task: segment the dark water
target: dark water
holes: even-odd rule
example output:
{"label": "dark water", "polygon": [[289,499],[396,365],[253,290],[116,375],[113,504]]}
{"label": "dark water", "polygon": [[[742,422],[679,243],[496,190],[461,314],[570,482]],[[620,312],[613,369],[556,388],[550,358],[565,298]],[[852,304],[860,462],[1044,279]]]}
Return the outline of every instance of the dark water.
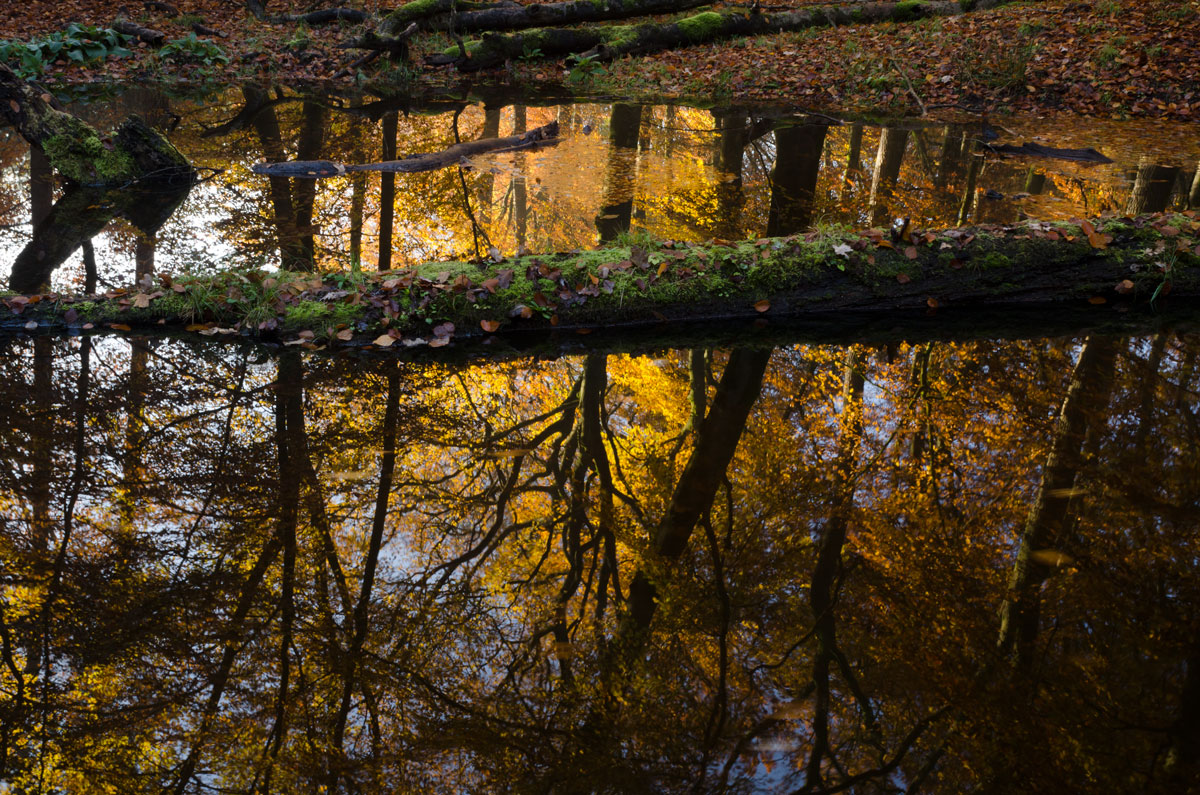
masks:
{"label": "dark water", "polygon": [[1153,336],[703,350],[440,366],[368,362],[154,339],[5,339],[0,439],[3,567],[2,776],[18,792],[312,791],[613,792],[1182,792],[1195,783],[1200,597],[1196,567],[1200,490],[1198,337],[1166,331]]}
{"label": "dark water", "polygon": [[[1200,579],[1196,578],[1200,508],[1200,340],[1192,325],[1137,318],[1115,335],[1059,319],[1036,333],[1003,327],[960,338],[943,322],[852,338],[871,344],[800,344],[747,331],[687,350],[642,341],[629,355],[595,342],[587,355],[415,363],[161,337],[0,337],[0,674],[0,791],[17,793],[640,792],[1185,792],[1200,786]],[[980,124],[878,128],[759,109],[721,111],[625,105],[442,107],[407,115],[379,102],[236,90],[190,102],[147,89],[83,108],[97,122],[137,111],[168,127],[185,154],[220,172],[181,197],[138,200],[63,191],[18,141],[2,144],[3,267],[75,245],[50,278],[55,290],[83,286],[82,241],[92,237],[100,291],[156,270],[198,272],[234,266],[396,267],[487,248],[567,251],[631,232],[682,240],[787,233],[822,224],[868,225],[906,216],[921,226],[1188,206],[1200,141],[1177,125],[1075,127],[1046,120],[1011,121],[1008,140],[1102,149],[1113,165],[1000,159],[979,149]],[[441,148],[455,142],[554,121],[565,131],[555,148],[477,158],[470,166],[387,180],[269,181],[248,172],[253,161],[321,157],[357,163]]]}
{"label": "dark water", "polygon": [[[80,244],[92,238],[100,291],[129,285],[147,271],[195,273],[231,267],[283,266],[292,269],[385,269],[462,256],[587,249],[628,232],[675,240],[737,239],[818,228],[885,226],[902,217],[921,228],[1033,218],[1052,221],[1107,212],[1141,212],[1200,205],[1200,137],[1190,124],[1017,117],[990,124],[975,119],[940,125],[912,120],[882,126],[771,107],[708,109],[632,104],[518,105],[508,100],[418,105],[391,100],[292,93],[249,86],[184,100],[150,86],[72,107],[102,129],[134,112],[169,131],[172,142],[204,171],[206,180],[184,195],[66,191],[53,183],[47,163],[11,131],[0,129],[0,275],[7,280],[24,253],[24,292],[42,286],[52,263],[62,263],[49,279],[53,291],[78,291],[87,287]],[[536,150],[478,155],[463,166],[418,174],[360,174],[324,180],[269,179],[249,171],[254,162],[322,159],[359,164],[442,150],[458,141],[509,136],[554,121],[562,128],[560,144]],[[1029,141],[1061,148],[1095,147],[1115,162],[1103,164],[996,155],[983,145]]]}

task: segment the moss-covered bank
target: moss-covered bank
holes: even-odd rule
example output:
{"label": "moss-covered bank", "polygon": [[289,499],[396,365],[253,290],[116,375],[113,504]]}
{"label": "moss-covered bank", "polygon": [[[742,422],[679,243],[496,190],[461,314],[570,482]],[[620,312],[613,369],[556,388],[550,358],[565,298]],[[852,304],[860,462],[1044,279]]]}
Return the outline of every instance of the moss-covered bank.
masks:
{"label": "moss-covered bank", "polygon": [[365,274],[229,273],[200,278],[162,278],[158,289],[115,291],[102,296],[14,296],[1,299],[0,325],[33,329],[51,326],[133,328],[140,325],[181,324],[198,333],[247,335],[299,344],[404,345],[419,341],[440,346],[454,339],[518,331],[582,329],[752,317],[775,318],[842,313],[878,317],[1012,306],[1110,305],[1178,307],[1200,295],[1200,223],[1192,213],[1069,225],[1031,224],[912,233],[901,237],[875,232],[837,236],[796,236],[729,243],[629,245],[569,254],[535,255],[487,263],[433,262],[412,270]]}

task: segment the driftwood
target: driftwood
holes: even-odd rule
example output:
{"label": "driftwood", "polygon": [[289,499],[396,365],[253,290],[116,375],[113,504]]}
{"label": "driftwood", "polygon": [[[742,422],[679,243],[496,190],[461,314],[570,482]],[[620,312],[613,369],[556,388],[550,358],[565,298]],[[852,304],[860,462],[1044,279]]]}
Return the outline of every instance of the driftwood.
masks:
{"label": "driftwood", "polygon": [[1049,147],[1030,142],[1026,142],[1019,146],[1009,145],[989,145],[990,150],[1002,154],[1048,158],[1083,162],[1110,163],[1115,162],[1093,148],[1074,149]]}
{"label": "driftwood", "polygon": [[[899,22],[928,17],[957,15],[965,12],[964,5],[950,0],[930,0],[930,2],[900,3],[867,2],[850,5],[816,7],[788,13],[772,14],[708,11],[668,24],[647,23],[638,26],[612,25],[583,30],[548,27],[510,35],[492,34],[467,45],[467,56],[463,57],[456,46],[426,60],[429,65],[455,64],[463,72],[495,67],[539,51],[544,58],[570,55],[606,62],[627,54],[638,54],[729,38],[760,35],[847,24],[890,21]],[[979,0],[970,8],[981,9],[997,5],[1000,0]]]}
{"label": "driftwood", "polygon": [[262,175],[304,178],[318,178],[338,176],[353,172],[372,171],[398,173],[413,173],[433,170],[457,164],[467,157],[491,151],[512,151],[557,143],[558,123],[552,122],[522,134],[501,138],[488,138],[456,144],[440,152],[411,155],[399,160],[367,164],[342,164],[329,161],[298,161],[256,164],[251,168],[254,173]]}
{"label": "driftwood", "polygon": [[26,141],[43,149],[53,168],[73,183],[94,186],[118,186],[141,180],[189,181],[196,175],[187,159],[163,136],[136,116],[127,117],[111,136],[104,136],[85,122],[64,111],[51,94],[37,84],[23,80],[0,63],[0,113]]}

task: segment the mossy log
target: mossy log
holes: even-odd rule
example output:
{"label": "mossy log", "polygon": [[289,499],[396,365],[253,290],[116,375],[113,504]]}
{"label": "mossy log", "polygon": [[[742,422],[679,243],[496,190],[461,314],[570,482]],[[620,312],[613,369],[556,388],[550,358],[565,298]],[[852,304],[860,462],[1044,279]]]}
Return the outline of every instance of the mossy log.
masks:
{"label": "mossy log", "polygon": [[971,4],[948,0],[904,0],[894,3],[873,2],[815,7],[798,11],[774,14],[736,11],[706,11],[674,22],[603,26],[584,30],[545,27],[510,35],[490,34],[466,45],[467,57],[456,46],[426,60],[429,65],[455,64],[463,72],[495,67],[536,52],[547,58],[571,55],[605,61],[629,54],[640,54],[735,37],[771,34],[820,27],[859,23],[902,22],[934,16],[948,16],[997,5],[999,0],[984,0]]}
{"label": "mossy log", "polygon": [[0,113],[26,141],[43,149],[53,168],[73,183],[92,187],[124,185],[141,180],[160,181],[190,181],[195,173],[188,161],[167,139],[136,116],[131,116],[121,123],[111,136],[105,136],[85,122],[66,112],[52,95],[34,83],[23,80],[0,63]]}
{"label": "mossy log", "polygon": [[747,320],[847,329],[852,327],[901,328],[907,322],[936,327],[943,317],[961,334],[983,323],[989,331],[1003,326],[1005,316],[1094,317],[1100,326],[1115,312],[1145,309],[1200,319],[1200,223],[1197,212],[1072,225],[1039,223],[915,233],[907,240],[876,232],[839,236],[809,235],[702,244],[629,245],[565,254],[523,256],[496,262],[444,262],[380,274],[336,275],[242,272],[192,277],[162,277],[162,289],[118,290],[102,296],[22,296],[0,299],[0,328],[54,328],[114,325],[123,329],[146,324],[191,323],[191,329],[302,344],[409,345],[416,339],[438,346],[490,336],[605,329],[677,329],[682,325]]}

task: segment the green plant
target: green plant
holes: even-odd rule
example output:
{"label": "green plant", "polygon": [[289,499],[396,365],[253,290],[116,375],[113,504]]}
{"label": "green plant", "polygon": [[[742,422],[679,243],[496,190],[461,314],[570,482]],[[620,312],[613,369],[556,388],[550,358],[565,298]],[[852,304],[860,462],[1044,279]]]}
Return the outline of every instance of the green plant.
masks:
{"label": "green plant", "polygon": [[14,70],[23,77],[31,77],[41,75],[48,65],[58,60],[79,63],[85,63],[111,57],[126,57],[132,55],[132,51],[125,46],[129,41],[129,37],[112,29],[72,23],[63,31],[32,39],[26,42],[14,40],[0,40],[0,60],[13,66]]}
{"label": "green plant", "polygon": [[308,26],[302,22],[297,25],[293,33],[288,39],[284,41],[284,46],[290,50],[299,51],[307,49],[311,42]]}
{"label": "green plant", "polygon": [[543,52],[539,47],[524,46],[520,60],[526,61],[541,60],[544,56]]}
{"label": "green plant", "polygon": [[586,83],[604,74],[606,70],[595,55],[576,58],[567,78],[569,82],[576,84]]}
{"label": "green plant", "polygon": [[1109,68],[1115,63],[1116,59],[1120,52],[1116,47],[1111,44],[1106,44],[1097,51],[1093,57],[1093,61],[1098,67],[1105,68]]}
{"label": "green plant", "polygon": [[229,59],[222,48],[209,40],[198,38],[194,32],[185,37],[171,40],[158,50],[158,56],[161,60],[168,61],[178,64],[191,63],[209,66],[228,63]]}

